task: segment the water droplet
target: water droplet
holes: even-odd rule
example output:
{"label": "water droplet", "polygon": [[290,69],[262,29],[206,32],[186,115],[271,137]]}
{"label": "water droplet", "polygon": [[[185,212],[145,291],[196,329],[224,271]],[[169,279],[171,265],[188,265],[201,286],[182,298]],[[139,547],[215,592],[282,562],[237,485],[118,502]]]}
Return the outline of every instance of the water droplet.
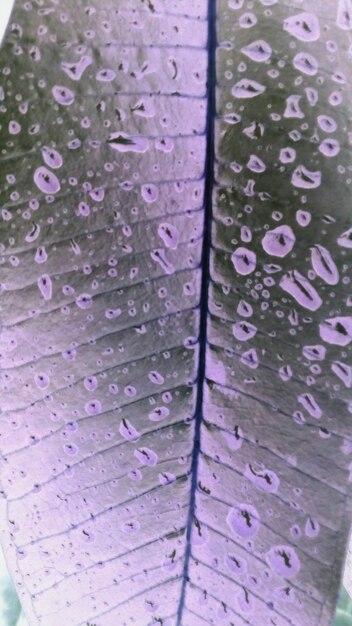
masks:
{"label": "water droplet", "polygon": [[320,36],[320,28],[318,19],[314,14],[306,12],[302,12],[286,19],[283,26],[284,30],[294,37],[305,42],[310,42],[317,41]]}
{"label": "water droplet", "polygon": [[252,537],[258,532],[260,525],[260,517],[255,507],[249,504],[240,504],[235,507],[230,509],[226,519],[228,525],[232,531],[243,537]]}
{"label": "water droplet", "polygon": [[300,570],[300,561],[295,551],[292,547],[284,545],[274,546],[267,554],[266,559],[268,564],[273,571],[277,574],[287,578],[295,576]]}
{"label": "water droplet", "polygon": [[146,447],[139,447],[141,448],[137,448],[134,452],[134,456],[138,459],[138,461],[144,465],[151,466],[153,466],[157,464],[158,458],[157,454],[153,451],[150,449]]}
{"label": "water droplet", "polygon": [[322,304],[322,301],[319,295],[315,289],[305,277],[296,270],[293,270],[284,275],[281,279],[279,284],[282,289],[288,293],[302,306],[312,311],[316,311]]}
{"label": "water droplet", "polygon": [[239,247],[232,253],[231,260],[235,269],[239,274],[243,275],[247,275],[255,271],[256,267],[256,256],[255,252],[243,247]]}
{"label": "water droplet", "polygon": [[57,193],[60,189],[60,184],[59,180],[54,173],[49,170],[44,166],[40,166],[35,170],[34,175],[34,181],[39,190],[46,194],[53,194]]}
{"label": "water droplet", "polygon": [[266,87],[256,81],[244,78],[237,82],[233,87],[231,91],[232,94],[235,98],[244,99],[252,98],[261,95],[266,89]]}
{"label": "water droplet", "polygon": [[262,241],[263,248],[267,254],[279,257],[284,257],[291,252],[295,244],[296,238],[294,233],[291,227],[286,225],[281,225],[276,228],[267,232]]}

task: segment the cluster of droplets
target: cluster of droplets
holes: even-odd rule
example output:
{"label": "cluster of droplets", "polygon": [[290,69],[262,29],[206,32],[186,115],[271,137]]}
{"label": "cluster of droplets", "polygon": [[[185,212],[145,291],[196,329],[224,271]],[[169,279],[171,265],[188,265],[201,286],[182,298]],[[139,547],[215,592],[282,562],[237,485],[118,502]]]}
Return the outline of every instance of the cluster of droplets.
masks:
{"label": "cluster of droplets", "polygon": [[[351,474],[347,438],[352,407],[348,393],[352,386],[352,370],[349,362],[352,331],[350,284],[350,255],[352,236],[347,209],[352,181],[346,142],[349,130],[345,115],[349,94],[346,47],[340,41],[352,27],[352,6],[343,0],[318,12],[313,3],[297,3],[289,9],[277,0],[228,0],[217,33],[217,117],[215,128],[215,181],[210,272],[207,360],[201,452],[194,538],[194,560],[190,573],[204,589],[198,603],[206,606],[209,623],[234,622],[239,614],[254,624],[286,623],[287,618],[295,624],[321,624],[320,604],[331,590],[321,582],[326,570],[316,560],[332,563],[335,557],[334,539],[342,522],[344,500],[337,493],[346,489]],[[198,560],[216,573],[207,576],[196,564]],[[332,521],[331,498],[340,511]]]}
{"label": "cluster of droplets", "polygon": [[[108,10],[97,0],[86,6],[43,5],[42,0],[33,0],[17,6],[0,61],[0,123],[4,138],[0,200],[2,237],[0,275],[2,302],[2,427],[1,451],[6,461],[2,492],[8,499],[9,550],[16,550],[18,584],[26,583],[22,595],[31,594],[32,621],[71,624],[84,620],[97,625],[145,623],[172,625],[167,616],[170,599],[175,607],[181,594],[193,436],[192,426],[197,362],[198,312],[202,245],[206,110],[207,28],[207,1],[197,0],[191,6],[184,0],[139,0],[134,6],[127,0]],[[158,585],[150,591],[155,574]]]}

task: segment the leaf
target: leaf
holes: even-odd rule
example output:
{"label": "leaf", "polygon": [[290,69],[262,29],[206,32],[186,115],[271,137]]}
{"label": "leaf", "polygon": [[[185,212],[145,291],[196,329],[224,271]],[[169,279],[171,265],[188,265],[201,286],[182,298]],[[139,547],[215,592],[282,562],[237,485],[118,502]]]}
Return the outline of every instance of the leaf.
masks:
{"label": "leaf", "polygon": [[350,113],[352,94],[349,66],[352,18],[350,2],[243,0],[136,0],[77,2],[17,2],[2,48],[0,92],[1,158],[0,184],[1,300],[1,531],[7,562],[30,626],[200,626],[207,624],[266,626],[328,626],[333,616],[350,525],[352,449],[350,375],[352,328],[350,285]]}

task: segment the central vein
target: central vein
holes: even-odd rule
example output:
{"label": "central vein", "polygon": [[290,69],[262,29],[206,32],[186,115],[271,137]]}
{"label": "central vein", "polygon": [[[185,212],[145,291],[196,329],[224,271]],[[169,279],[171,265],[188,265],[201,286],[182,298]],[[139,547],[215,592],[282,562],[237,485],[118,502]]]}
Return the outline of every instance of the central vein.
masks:
{"label": "central vein", "polygon": [[194,445],[191,466],[191,486],[189,510],[186,532],[186,545],[182,585],[177,616],[177,626],[182,626],[182,617],[185,604],[186,589],[189,578],[189,568],[192,555],[191,536],[195,518],[196,493],[198,486],[198,472],[203,403],[203,387],[205,378],[208,301],[211,239],[212,203],[214,180],[214,126],[216,110],[216,72],[215,61],[216,39],[216,0],[208,0],[208,47],[207,99],[206,144],[206,154],[204,175],[205,179],[204,204],[204,225],[202,259],[201,263],[202,273],[200,304],[199,359],[198,369],[196,406],[194,418],[195,422]]}

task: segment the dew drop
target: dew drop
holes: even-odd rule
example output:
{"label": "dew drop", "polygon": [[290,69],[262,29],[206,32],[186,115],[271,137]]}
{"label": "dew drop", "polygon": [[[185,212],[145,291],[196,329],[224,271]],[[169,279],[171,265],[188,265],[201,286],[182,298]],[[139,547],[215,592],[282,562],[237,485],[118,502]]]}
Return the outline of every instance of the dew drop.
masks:
{"label": "dew drop", "polygon": [[284,545],[274,546],[267,554],[266,559],[268,564],[273,571],[277,574],[287,578],[295,576],[300,570],[300,561],[295,551],[292,547]]}
{"label": "dew drop", "polygon": [[296,238],[291,227],[287,225],[281,225],[267,232],[262,241],[262,245],[265,252],[271,256],[284,257],[291,252],[295,244]]}
{"label": "dew drop", "polygon": [[151,466],[153,466],[157,464],[158,457],[156,453],[150,449],[146,447],[139,447],[141,448],[137,448],[134,452],[134,456],[138,459],[138,461],[144,465]]}
{"label": "dew drop", "polygon": [[231,260],[236,271],[238,273],[242,275],[247,275],[252,273],[256,268],[256,256],[255,252],[243,247],[239,247],[232,253]]}
{"label": "dew drop", "polygon": [[53,194],[57,193],[60,189],[60,184],[59,180],[54,173],[49,170],[44,166],[40,166],[35,170],[34,175],[34,181],[39,190],[47,194]]}
{"label": "dew drop", "polygon": [[256,81],[244,78],[237,82],[233,87],[231,91],[232,95],[236,98],[243,99],[247,99],[255,97],[261,95],[266,89],[266,87]]}
{"label": "dew drop", "polygon": [[126,419],[122,419],[120,423],[119,430],[120,433],[123,438],[129,441],[136,441],[140,438],[140,434],[137,430],[131,423],[130,421]]}
{"label": "dew drop", "polygon": [[260,517],[255,507],[249,504],[240,504],[235,507],[231,508],[227,516],[226,521],[231,530],[242,537],[252,537],[258,532],[260,525]]}
{"label": "dew drop", "polygon": [[313,13],[303,12],[285,19],[283,26],[284,30],[294,37],[305,42],[310,42],[317,41],[320,36],[320,28],[318,19]]}

